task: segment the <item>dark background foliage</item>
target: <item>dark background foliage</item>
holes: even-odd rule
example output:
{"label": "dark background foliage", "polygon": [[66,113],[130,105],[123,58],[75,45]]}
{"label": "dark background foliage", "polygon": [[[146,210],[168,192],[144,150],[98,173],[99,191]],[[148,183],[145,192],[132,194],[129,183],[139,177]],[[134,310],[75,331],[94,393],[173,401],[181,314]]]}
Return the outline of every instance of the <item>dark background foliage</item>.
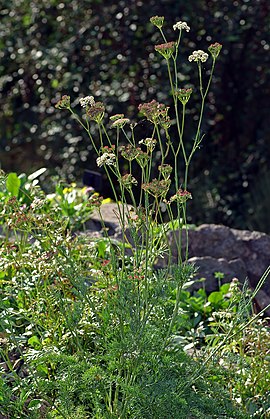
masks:
{"label": "dark background foliage", "polygon": [[[84,169],[96,169],[95,159],[86,135],[66,112],[54,109],[54,103],[63,94],[69,94],[77,105],[79,97],[91,95],[105,103],[108,114],[122,112],[133,120],[137,119],[137,105],[154,98],[171,106],[164,62],[154,52],[154,45],[162,42],[158,33],[148,21],[152,15],[164,15],[166,20],[166,34],[170,41],[176,36],[171,26],[178,20],[188,21],[192,31],[185,35],[182,46],[182,64],[179,75],[182,86],[198,86],[194,65],[187,61],[188,55],[195,49],[206,49],[211,42],[223,43],[222,55],[218,62],[205,116],[203,130],[206,135],[201,148],[194,159],[189,187],[194,198],[190,207],[191,219],[193,223],[214,222],[238,228],[250,228],[270,232],[268,213],[270,205],[269,159],[270,155],[269,100],[269,20],[270,5],[268,0],[164,0],[156,1],[124,0],[120,1],[98,0],[2,0],[0,16],[0,154],[1,166],[5,171],[30,172],[44,165],[67,180],[81,180]],[[186,141],[192,141],[198,109],[198,91],[190,103]],[[139,137],[144,138],[148,127],[140,123],[136,129]],[[105,180],[104,189],[109,194]]]}

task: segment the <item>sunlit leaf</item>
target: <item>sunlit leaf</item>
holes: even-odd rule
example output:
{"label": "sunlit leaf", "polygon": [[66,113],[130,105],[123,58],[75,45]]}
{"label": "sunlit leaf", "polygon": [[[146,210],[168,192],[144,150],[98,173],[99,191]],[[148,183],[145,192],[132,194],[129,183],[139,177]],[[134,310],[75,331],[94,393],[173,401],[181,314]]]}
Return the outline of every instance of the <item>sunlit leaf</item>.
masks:
{"label": "sunlit leaf", "polygon": [[9,193],[13,196],[18,197],[21,181],[18,177],[16,173],[9,173],[9,174],[6,181],[6,187]]}

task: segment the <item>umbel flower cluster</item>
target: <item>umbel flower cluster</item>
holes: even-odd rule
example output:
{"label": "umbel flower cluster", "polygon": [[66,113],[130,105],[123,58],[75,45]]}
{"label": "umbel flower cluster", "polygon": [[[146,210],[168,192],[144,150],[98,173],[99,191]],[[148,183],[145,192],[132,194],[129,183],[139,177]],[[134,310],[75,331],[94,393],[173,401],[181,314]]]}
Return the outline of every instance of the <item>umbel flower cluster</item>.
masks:
{"label": "umbel flower cluster", "polygon": [[156,198],[160,197],[161,196],[165,196],[167,193],[169,189],[171,181],[168,179],[159,180],[157,179],[153,179],[151,182],[142,184],[142,189],[143,189]]}
{"label": "umbel flower cluster", "polygon": [[100,167],[104,165],[113,166],[115,166],[116,162],[116,158],[114,153],[112,153],[104,152],[101,156],[97,158],[96,162],[97,162],[98,167]]}
{"label": "umbel flower cluster", "polygon": [[186,30],[184,31],[188,32],[190,31],[190,27],[188,26],[186,22],[179,21],[178,23],[177,21],[177,23],[173,25],[173,29],[176,30]]}
{"label": "umbel flower cluster", "polygon": [[175,48],[175,42],[171,41],[173,42],[169,42],[161,44],[155,46],[155,50],[159,53],[167,60],[169,60],[173,53]]}
{"label": "umbel flower cluster", "polygon": [[123,158],[124,158],[129,161],[132,161],[136,159],[139,153],[140,149],[133,146],[134,145],[129,144],[128,145],[124,145],[119,147],[119,150]]}
{"label": "umbel flower cluster", "polygon": [[190,192],[186,190],[182,190],[181,187],[176,193],[176,194],[171,197],[169,203],[176,201],[180,202],[178,203],[183,203],[187,201],[188,199],[192,199],[192,196]]}
{"label": "umbel flower cluster", "polygon": [[205,52],[201,50],[196,50],[198,51],[194,51],[188,58],[188,59],[191,63],[192,61],[199,62],[206,62],[206,59],[207,61],[209,55]]}
{"label": "umbel flower cluster", "polygon": [[153,138],[145,138],[147,139],[143,139],[139,141],[139,144],[142,144],[146,146],[148,152],[152,153],[154,150],[157,143],[157,140]]}
{"label": "umbel flower cluster", "polygon": [[188,101],[189,100],[192,93],[192,88],[186,88],[188,89],[183,88],[181,89],[177,89],[175,92],[176,97],[178,98],[183,105],[185,105]]}
{"label": "umbel flower cluster", "polygon": [[163,164],[159,166],[158,165],[158,170],[162,175],[164,178],[165,179],[169,179],[170,176],[173,170],[172,166],[168,164]]}
{"label": "umbel flower cluster", "polygon": [[120,118],[115,120],[114,120],[111,125],[112,128],[123,128],[126,124],[130,123],[130,120],[127,118]]}
{"label": "umbel flower cluster", "polygon": [[94,121],[98,123],[99,124],[101,123],[104,117],[105,107],[103,103],[101,102],[95,102],[90,106],[86,105],[86,114],[89,118],[89,119]]}
{"label": "umbel flower cluster", "polygon": [[70,107],[70,96],[66,95],[63,95],[61,99],[56,103],[55,107],[58,109],[69,109]]}
{"label": "umbel flower cluster", "polygon": [[131,175],[133,174],[127,174],[121,177],[121,181],[122,185],[128,189],[131,189],[134,184],[136,186],[138,183],[136,179]]}
{"label": "umbel flower cluster", "polygon": [[83,108],[87,108],[95,105],[95,101],[93,96],[87,96],[85,97],[84,97],[79,100],[80,104]]}
{"label": "umbel flower cluster", "polygon": [[217,43],[211,44],[208,48],[208,50],[211,54],[214,60],[218,57],[222,48],[222,45],[221,44],[216,42]]}
{"label": "umbel flower cluster", "polygon": [[170,127],[171,123],[169,115],[168,116],[169,107],[167,107],[163,104],[156,101],[157,100],[151,100],[153,101],[147,103],[141,104],[138,106],[139,112],[143,115],[151,122],[159,125],[163,128],[167,130]]}
{"label": "umbel flower cluster", "polygon": [[150,18],[150,22],[154,25],[160,29],[162,28],[164,21],[164,16],[154,16]]}
{"label": "umbel flower cluster", "polygon": [[130,121],[129,119],[124,117],[124,114],[115,114],[110,117],[110,121],[112,122],[111,127],[112,128],[123,128],[126,124],[130,123]]}

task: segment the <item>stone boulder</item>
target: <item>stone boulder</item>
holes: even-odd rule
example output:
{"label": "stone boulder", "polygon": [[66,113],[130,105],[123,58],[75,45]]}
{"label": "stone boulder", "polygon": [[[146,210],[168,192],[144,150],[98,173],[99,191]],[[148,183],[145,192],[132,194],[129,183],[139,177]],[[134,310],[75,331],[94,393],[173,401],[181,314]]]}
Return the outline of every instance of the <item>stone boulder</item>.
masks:
{"label": "stone boulder", "polygon": [[[220,282],[230,282],[234,278],[238,278],[240,282],[244,283],[247,277],[247,274],[245,266],[242,260],[238,258],[234,260],[228,261],[223,258],[216,258],[209,256],[202,257],[193,257],[189,258],[189,262],[195,265],[198,269],[196,275],[197,279],[205,278],[205,288],[208,293],[218,290],[218,280],[215,276],[215,273],[219,272],[224,274],[224,279]],[[202,286],[201,282],[195,282],[190,289],[193,290],[198,290]]]}
{"label": "stone boulder", "polygon": [[[215,272],[221,272],[225,274],[223,282],[227,282],[236,276],[242,284],[246,279],[253,290],[270,264],[270,236],[264,233],[233,229],[222,225],[208,224],[204,224],[196,228],[189,230],[188,237],[189,257],[189,261],[194,263],[198,267],[197,278],[204,277],[206,290],[210,292],[218,288],[218,284],[215,276]],[[261,290],[257,297],[257,303],[260,309],[266,307],[270,302],[270,277],[268,276],[265,280]],[[175,235],[169,232],[169,240],[173,255],[173,259],[176,260],[176,246],[174,245]],[[184,255],[186,247],[186,234],[182,231],[182,246]],[[177,236],[179,239],[179,231]]]}
{"label": "stone boulder", "polygon": [[95,210],[91,217],[91,219],[86,222],[85,227],[89,233],[94,232],[101,231],[104,226],[106,228],[109,236],[113,236],[117,239],[121,239],[122,236],[121,231],[121,225],[127,224],[126,218],[128,214],[128,210],[132,207],[129,205],[125,205],[124,212],[121,205],[119,206],[115,203],[107,203],[100,206],[100,212],[97,210]]}

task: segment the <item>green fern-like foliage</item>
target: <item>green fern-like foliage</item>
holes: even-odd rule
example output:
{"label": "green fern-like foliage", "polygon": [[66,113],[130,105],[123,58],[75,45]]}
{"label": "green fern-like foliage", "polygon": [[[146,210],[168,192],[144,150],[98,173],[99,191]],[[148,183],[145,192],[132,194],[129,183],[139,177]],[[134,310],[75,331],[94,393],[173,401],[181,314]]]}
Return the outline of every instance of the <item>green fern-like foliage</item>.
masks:
{"label": "green fern-like foliage", "polygon": [[[163,356],[158,358],[151,352],[146,353],[137,370],[137,375],[127,383],[119,373],[120,366],[114,358],[109,356],[85,359],[80,359],[78,355],[69,356],[52,354],[44,357],[39,362],[53,362],[56,368],[54,378],[49,387],[46,380],[39,379],[39,391],[49,397],[53,394],[57,394],[55,405],[59,407],[65,417],[111,419],[120,417],[124,419],[159,419],[232,418],[236,419],[244,418],[243,414],[233,405],[225,388],[217,383],[217,375],[222,373],[225,380],[225,372],[215,370],[215,374],[207,367],[199,378],[196,373],[200,368],[200,363],[194,361],[182,351],[169,351]],[[112,394],[119,390],[117,402],[120,414],[107,411],[105,396],[111,387]],[[60,418],[55,410],[49,410],[47,418]],[[114,368],[118,367],[118,371]]]}

